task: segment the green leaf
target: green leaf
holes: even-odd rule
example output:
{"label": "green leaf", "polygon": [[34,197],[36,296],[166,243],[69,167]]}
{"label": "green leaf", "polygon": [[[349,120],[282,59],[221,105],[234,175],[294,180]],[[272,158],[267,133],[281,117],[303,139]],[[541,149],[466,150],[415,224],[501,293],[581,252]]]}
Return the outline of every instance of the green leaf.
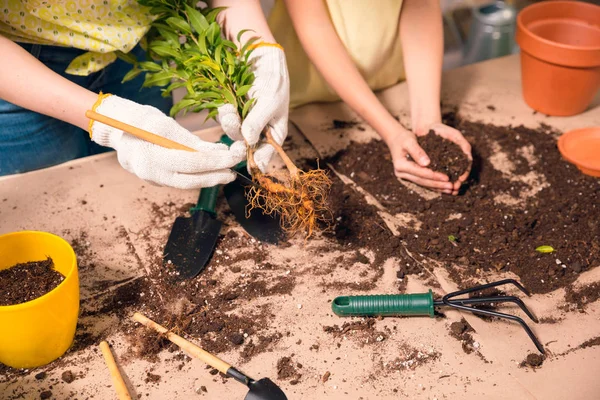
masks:
{"label": "green leaf", "polygon": [[238,43],[241,43],[240,40],[243,34],[250,31],[253,32],[254,32],[253,30],[249,29],[244,29],[240,31],[239,31],[237,35],[236,39]]}
{"label": "green leaf", "polygon": [[161,71],[163,70],[161,66],[153,62],[149,61],[144,61],[146,62],[141,62],[140,61],[139,66],[142,70],[156,72]]}
{"label": "green leaf", "polygon": [[535,250],[540,253],[551,253],[555,251],[555,249],[551,246],[547,245],[544,245],[537,247]]}
{"label": "green leaf", "polygon": [[239,87],[236,91],[236,96],[239,97],[246,95],[246,94],[252,86],[253,85],[244,85],[246,86]]}
{"label": "green leaf", "polygon": [[118,58],[122,60],[131,64],[135,64],[139,61],[137,59],[133,54],[129,53],[124,53],[120,51],[116,51],[115,54]]}
{"label": "green leaf", "polygon": [[209,24],[216,21],[216,18],[219,13],[223,10],[227,8],[225,7],[217,7],[210,9],[210,10],[205,16],[206,19]]}
{"label": "green leaf", "polygon": [[246,119],[245,118],[256,99],[254,98],[251,99],[245,103],[242,112],[242,119]]}
{"label": "green leaf", "polygon": [[180,47],[179,36],[172,30],[166,25],[162,25],[164,26],[155,26],[161,37],[167,41],[171,44],[178,48]]}
{"label": "green leaf", "polygon": [[123,78],[121,82],[124,83],[128,81],[130,81],[136,78],[139,74],[143,72],[143,71],[137,68],[134,68],[128,72]]}
{"label": "green leaf", "polygon": [[206,43],[206,31],[202,31],[199,35],[198,40],[198,47],[202,54],[206,54],[208,53]]}
{"label": "green leaf", "polygon": [[179,30],[180,32],[192,34],[192,30],[190,26],[187,22],[180,18],[176,17],[170,17],[166,19],[166,23],[170,26],[174,28]]}
{"label": "green leaf", "polygon": [[238,48],[232,41],[227,40],[223,40],[222,42],[223,46],[228,47],[237,52]]}
{"label": "green leaf", "polygon": [[250,38],[243,46],[240,52],[243,56],[245,54],[249,46],[260,39],[260,38],[255,36],[255,37]]}
{"label": "green leaf", "polygon": [[192,99],[183,99],[181,100],[175,104],[173,106],[170,111],[170,115],[171,117],[175,117],[180,111],[193,105],[196,104],[196,101]]}
{"label": "green leaf", "polygon": [[160,86],[164,86],[170,83],[172,76],[171,72],[165,71],[154,73],[147,73],[143,86],[143,87]]}
{"label": "green leaf", "polygon": [[197,33],[199,33],[208,29],[209,25],[205,16],[199,11],[193,8],[186,4],[185,7],[187,15],[192,26]]}
{"label": "green leaf", "polygon": [[159,56],[162,57],[166,57],[179,58],[180,55],[178,51],[169,46],[169,44],[155,44],[158,43],[167,43],[165,42],[156,42],[150,45],[150,50],[155,53]]}
{"label": "green leaf", "polygon": [[225,90],[223,93],[224,96],[228,103],[232,104],[233,106],[237,108],[237,101],[234,95],[229,90]]}
{"label": "green leaf", "polygon": [[206,36],[210,44],[213,45],[215,44],[220,35],[220,29],[219,25],[215,22],[211,23],[207,31],[206,32]]}
{"label": "green leaf", "polygon": [[210,119],[216,119],[216,118],[218,114],[218,110],[216,109],[214,109],[210,111],[204,121],[205,122],[209,120]]}
{"label": "green leaf", "polygon": [[216,64],[221,64],[221,56],[222,48],[223,48],[222,44],[219,44],[216,48],[215,50],[214,57]]}
{"label": "green leaf", "polygon": [[449,235],[448,238],[449,241],[452,242],[456,242],[457,240],[457,238],[453,235]]}

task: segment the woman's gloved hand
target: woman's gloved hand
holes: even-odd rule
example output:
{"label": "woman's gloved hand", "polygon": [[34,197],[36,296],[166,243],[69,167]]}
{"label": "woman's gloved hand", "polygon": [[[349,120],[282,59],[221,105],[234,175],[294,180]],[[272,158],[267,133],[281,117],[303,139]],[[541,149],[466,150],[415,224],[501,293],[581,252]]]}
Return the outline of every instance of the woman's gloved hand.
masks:
{"label": "woman's gloved hand", "polygon": [[[270,126],[273,137],[278,144],[282,145],[287,135],[289,107],[289,78],[284,51],[277,45],[263,43],[258,45],[249,57],[255,77],[254,83],[248,93],[249,97],[257,100],[242,123],[236,108],[229,104],[221,106],[218,110],[218,119],[225,133],[232,139],[236,141],[244,140],[248,145],[253,146],[258,142],[265,126]],[[263,144],[254,153],[255,162],[264,173],[274,153],[274,149],[271,145]]]}
{"label": "woman's gloved hand", "polygon": [[230,169],[245,158],[245,146],[241,143],[234,143],[230,148],[223,144],[205,142],[181,126],[177,122],[154,107],[143,105],[112,95],[103,95],[95,111],[111,118],[164,137],[197,150],[197,152],[169,149],[147,142],[120,130],[96,121],[90,123],[90,132],[92,140],[101,145],[116,149],[119,162],[126,170],[151,183],[163,186],[169,186],[182,189],[209,187],[230,182],[235,179],[235,173]]}

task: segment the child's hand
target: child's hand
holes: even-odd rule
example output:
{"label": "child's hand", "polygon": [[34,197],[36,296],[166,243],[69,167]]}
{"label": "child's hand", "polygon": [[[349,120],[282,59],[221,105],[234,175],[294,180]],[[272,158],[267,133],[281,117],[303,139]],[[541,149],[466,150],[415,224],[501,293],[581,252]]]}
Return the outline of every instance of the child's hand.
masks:
{"label": "child's hand", "polygon": [[[426,188],[443,193],[457,195],[460,187],[469,174],[469,170],[455,182],[449,182],[449,177],[441,172],[435,172],[428,168],[426,168],[430,162],[429,158],[422,148],[418,144],[415,134],[407,130],[399,125],[399,132],[391,137],[387,142],[389,148],[393,159],[395,173],[398,178],[408,180]],[[436,130],[435,131],[441,136],[458,144],[465,152],[470,160],[472,159],[470,146],[459,131],[442,124],[434,124],[428,128]],[[411,156],[412,160],[407,159],[407,155]],[[428,129],[421,134],[426,134]]]}
{"label": "child's hand", "polygon": [[463,150],[470,162],[469,166],[463,175],[462,175],[454,182],[452,194],[457,195],[461,185],[465,182],[471,171],[472,160],[471,145],[464,137],[460,131],[456,129],[441,123],[437,123],[430,125],[426,131],[421,134],[425,135],[430,129],[435,131],[436,134],[455,143]]}

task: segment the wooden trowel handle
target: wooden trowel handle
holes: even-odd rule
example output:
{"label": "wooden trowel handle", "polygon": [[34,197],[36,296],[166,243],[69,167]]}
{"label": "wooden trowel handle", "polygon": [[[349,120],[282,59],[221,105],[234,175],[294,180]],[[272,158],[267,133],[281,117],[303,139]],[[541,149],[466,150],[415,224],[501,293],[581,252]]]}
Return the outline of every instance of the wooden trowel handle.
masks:
{"label": "wooden trowel handle", "polygon": [[86,113],[86,117],[93,120],[110,126],[114,128],[119,129],[145,141],[170,149],[190,151],[195,153],[194,149],[173,141],[166,138],[127,124],[98,113],[89,109]]}
{"label": "wooden trowel handle", "polygon": [[104,357],[106,363],[113,382],[113,384],[117,393],[119,400],[131,400],[131,397],[129,393],[125,383],[120,373],[117,365],[112,354],[109,345],[105,340],[100,343],[100,348]]}
{"label": "wooden trowel handle", "polygon": [[177,345],[190,355],[201,360],[207,364],[220,371],[221,373],[226,374],[231,367],[229,364],[199,347],[170,331],[164,327],[141,314],[136,312],[133,316],[134,320],[153,330],[166,336],[169,340]]}

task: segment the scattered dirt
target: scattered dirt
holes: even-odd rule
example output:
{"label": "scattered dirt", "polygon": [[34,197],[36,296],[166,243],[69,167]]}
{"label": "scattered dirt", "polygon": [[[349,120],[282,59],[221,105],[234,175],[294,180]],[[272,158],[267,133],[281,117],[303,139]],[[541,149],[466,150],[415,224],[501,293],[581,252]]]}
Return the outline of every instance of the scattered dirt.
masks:
{"label": "scattered dirt", "polygon": [[321,380],[322,380],[323,383],[326,383],[329,379],[331,375],[332,374],[328,371],[324,373]]}
{"label": "scattered dirt", "polygon": [[300,379],[302,375],[299,371],[302,367],[301,363],[294,362],[292,358],[293,354],[289,357],[283,357],[278,360],[277,365],[277,376],[279,380],[290,380],[291,385],[297,384]]}
{"label": "scattered dirt", "polygon": [[152,372],[147,372],[146,376],[145,380],[144,378],[145,383],[157,383],[161,381],[161,376],[156,374],[150,373]]}
{"label": "scattered dirt", "polygon": [[476,331],[472,327],[463,317],[460,321],[456,321],[451,324],[449,328],[451,336],[455,338],[461,342],[463,351],[467,354],[470,354],[479,350],[479,344],[473,339],[472,333]]}
{"label": "scattered dirt", "polygon": [[[576,167],[563,160],[556,146],[556,133],[543,126],[536,130],[523,127],[501,127],[462,120],[454,113],[444,115],[444,122],[462,131],[473,147],[473,168],[460,196],[443,196],[428,200],[400,183],[394,175],[391,157],[385,143],[378,141],[361,144],[355,143],[327,161],[338,171],[351,178],[361,187],[373,195],[392,215],[400,213],[413,215],[421,224],[420,228],[403,228],[397,238],[391,234],[373,206],[369,206],[352,188],[334,182],[331,196],[336,219],[335,236],[339,243],[373,250],[377,258],[372,268],[379,268],[381,261],[393,256],[402,259],[404,274],[423,273],[421,262],[431,259],[441,262],[449,271],[454,281],[468,285],[484,271],[511,272],[519,276],[522,283],[533,293],[545,293],[569,285],[583,272],[600,264],[600,204],[596,201],[600,194],[600,181],[580,173]],[[534,250],[541,245],[550,245],[556,250],[544,255]],[[411,249],[413,257],[407,255],[405,248]]]}
{"label": "scattered dirt", "polygon": [[574,304],[580,311],[584,311],[586,305],[590,303],[594,302],[600,298],[600,282],[595,282],[590,284],[582,286],[583,287],[574,288],[570,286],[566,288],[565,301],[569,303]]}
{"label": "scattered dirt", "polygon": [[0,306],[15,305],[30,301],[42,296],[55,288],[64,280],[64,276],[54,269],[54,264],[51,258],[49,257],[45,260],[21,263],[0,271],[0,287],[3,289],[0,292]]}
{"label": "scattered dirt", "polygon": [[442,354],[433,349],[425,350],[420,350],[404,343],[400,348],[398,352],[400,355],[390,362],[387,362],[385,366],[383,366],[383,370],[390,371],[400,371],[413,370],[427,363],[437,360]]}
{"label": "scattered dirt", "polygon": [[361,344],[364,345],[372,344],[384,341],[389,337],[389,333],[377,330],[375,326],[376,324],[377,318],[363,318],[358,320],[354,320],[349,322],[344,322],[341,327],[337,325],[329,326],[323,326],[323,331],[330,334],[335,338],[348,337]]}
{"label": "scattered dirt", "polygon": [[50,391],[42,391],[40,394],[40,399],[50,399],[52,396],[52,392]]}
{"label": "scattered dirt", "polygon": [[428,167],[434,171],[443,173],[449,176],[451,182],[455,182],[462,175],[466,172],[469,167],[470,162],[465,154],[458,145],[453,142],[443,138],[435,133],[432,129],[425,135],[417,138],[419,144],[429,157],[431,162]]}

